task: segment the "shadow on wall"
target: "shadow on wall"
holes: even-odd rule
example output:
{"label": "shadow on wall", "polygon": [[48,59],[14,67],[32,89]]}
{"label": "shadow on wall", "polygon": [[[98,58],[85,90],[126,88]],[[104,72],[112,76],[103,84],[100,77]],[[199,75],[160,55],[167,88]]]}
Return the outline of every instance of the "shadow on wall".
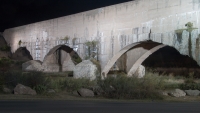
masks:
{"label": "shadow on wall", "polygon": [[161,74],[163,73],[167,74],[171,74],[170,73],[174,75],[185,76],[187,77],[189,74],[190,73],[194,72],[194,76],[199,76],[200,74],[200,68],[196,61],[192,59],[192,58],[187,55],[181,55],[175,48],[168,46],[167,46],[160,49],[154,53],[152,54],[146,59],[144,61],[142,64],[143,65],[148,69],[153,70],[155,72],[159,72]]}

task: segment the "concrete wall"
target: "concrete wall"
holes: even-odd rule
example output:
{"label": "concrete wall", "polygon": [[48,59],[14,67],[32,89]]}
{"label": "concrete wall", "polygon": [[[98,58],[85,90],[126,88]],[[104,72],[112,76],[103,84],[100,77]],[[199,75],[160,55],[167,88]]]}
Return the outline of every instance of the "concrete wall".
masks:
{"label": "concrete wall", "polygon": [[[188,22],[192,22],[195,28],[200,28],[200,0],[134,0],[134,1],[101,8],[72,15],[44,21],[5,30],[3,34],[7,42],[12,48],[12,52],[15,52],[19,46],[18,44],[19,40],[23,41],[21,46],[26,46],[32,55],[34,59],[43,61],[44,56],[47,54],[50,49],[57,45],[64,43],[61,39],[67,36],[70,38],[69,46],[73,47],[72,41],[73,37],[78,39],[78,48],[77,52],[83,59],[85,56],[85,49],[84,44],[87,40],[91,41],[94,40],[98,40],[100,43],[99,59],[103,68],[110,58],[124,47],[132,43],[137,42],[148,39],[150,28],[152,34],[151,39],[156,42],[160,42],[165,44],[170,45],[175,47],[174,42],[175,30],[185,28],[185,24]],[[199,35],[200,31],[196,30],[195,34]],[[177,46],[178,49],[181,46]],[[186,52],[181,52],[184,54]]]}

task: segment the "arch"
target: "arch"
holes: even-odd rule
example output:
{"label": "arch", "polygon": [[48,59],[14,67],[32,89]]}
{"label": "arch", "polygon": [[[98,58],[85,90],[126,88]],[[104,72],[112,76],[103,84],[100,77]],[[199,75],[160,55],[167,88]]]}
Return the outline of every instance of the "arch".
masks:
{"label": "arch", "polygon": [[160,45],[159,45],[155,47],[148,51],[139,58],[133,65],[129,71],[127,75],[130,76],[132,76],[136,71],[139,66],[140,65],[141,65],[144,60],[148,57],[150,57],[148,56],[160,49],[168,45],[162,45],[164,44]]}
{"label": "arch", "polygon": [[57,51],[55,50],[59,50],[57,49],[61,48],[67,52],[68,53],[70,53],[74,50],[68,46],[64,45],[58,45],[54,47],[47,53],[47,55],[45,57],[55,52]]}
{"label": "arch", "polygon": [[[144,42],[134,43],[127,46],[116,54],[113,58],[112,57],[110,61],[109,61],[105,67],[102,72],[102,77],[106,77],[109,71],[116,62],[122,57],[126,54],[126,58],[125,56],[126,62],[125,60],[126,65],[126,69],[124,71],[129,74],[134,71],[135,67],[142,63],[141,61],[145,60],[142,58],[148,57],[148,55],[152,54],[152,53],[161,48],[165,46],[164,44],[163,46],[163,44],[151,41],[142,41]],[[122,61],[123,63],[125,62],[123,61]],[[135,68],[137,69],[139,67]]]}
{"label": "arch", "polygon": [[132,44],[131,44],[127,46],[124,48],[111,58],[111,60],[109,60],[109,61],[104,68],[102,72],[102,76],[105,77],[106,77],[109,71],[114,64],[117,60],[118,59],[126,52],[132,48],[133,47],[141,43],[134,43]]}
{"label": "arch", "polygon": [[72,71],[75,65],[81,62],[82,60],[76,52],[71,48],[65,45],[58,45],[54,47],[53,47],[44,58],[42,66],[43,65],[45,67],[44,70],[44,72],[57,72],[68,71]]}

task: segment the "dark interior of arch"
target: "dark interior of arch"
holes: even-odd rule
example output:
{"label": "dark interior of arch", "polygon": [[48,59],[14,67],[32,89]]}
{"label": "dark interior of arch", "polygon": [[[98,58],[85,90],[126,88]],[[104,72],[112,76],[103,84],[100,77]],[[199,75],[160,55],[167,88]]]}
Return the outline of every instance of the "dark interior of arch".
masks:
{"label": "dark interior of arch", "polygon": [[[76,64],[77,64],[81,62],[82,62],[82,60],[78,54],[78,53],[73,50],[73,49],[68,46],[64,45],[60,46],[56,51],[59,53],[57,54],[60,54],[60,50],[63,50],[70,54],[72,61]],[[60,60],[61,61],[62,60],[58,59],[59,64],[61,64]]]}
{"label": "dark interior of arch", "polygon": [[190,75],[188,74],[194,72],[194,76],[200,78],[198,77],[200,74],[200,67],[195,60],[186,55],[181,55],[175,48],[168,46],[167,46],[160,49],[152,54],[146,59],[143,61],[142,66],[143,64],[146,68],[151,70],[155,72],[163,73],[168,74],[172,73],[173,75],[186,76],[186,77]]}

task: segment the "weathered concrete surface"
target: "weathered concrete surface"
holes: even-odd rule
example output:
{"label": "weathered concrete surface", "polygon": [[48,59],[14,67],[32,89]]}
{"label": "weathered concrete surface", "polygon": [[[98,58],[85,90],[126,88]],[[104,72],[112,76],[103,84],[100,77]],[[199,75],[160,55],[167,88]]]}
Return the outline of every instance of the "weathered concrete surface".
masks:
{"label": "weathered concrete surface", "polygon": [[[32,55],[34,60],[39,60],[43,61],[44,57],[51,49],[57,45],[64,44],[68,44],[72,49],[75,45],[71,42],[75,38],[77,38],[77,51],[81,58],[85,58],[86,54],[85,43],[87,41],[98,40],[100,44],[99,47],[98,58],[101,64],[101,68],[105,67],[110,58],[116,54],[122,49],[128,45],[133,43],[142,41],[150,38],[153,41],[162,43],[166,45],[173,46],[183,54],[189,54],[193,58],[200,64],[200,60],[199,49],[198,45],[194,46],[197,40],[195,40],[200,32],[199,29],[192,32],[190,37],[188,38],[188,33],[184,30],[182,38],[178,37],[174,30],[185,28],[185,24],[188,22],[192,22],[195,28],[200,28],[200,1],[198,0],[135,0],[129,2],[110,6],[97,9],[76,14],[58,18],[26,25],[5,30],[3,34],[7,42],[12,48],[12,52],[15,52],[19,47],[18,43],[21,39],[22,43],[21,46],[26,46]],[[69,39],[67,42],[61,39],[67,36]],[[150,29],[152,34],[149,36]],[[186,39],[191,39],[190,41]]]}
{"label": "weathered concrete surface", "polygon": [[125,72],[126,72],[128,73],[137,60],[144,54],[148,51],[155,47],[156,46],[160,45],[160,43],[158,43],[150,41],[144,41],[146,42],[141,42],[139,45],[135,46],[125,53],[125,54],[127,57],[125,60],[127,61],[121,61],[126,63],[125,65],[126,67]]}
{"label": "weathered concrete surface", "polygon": [[145,75],[145,67],[143,65],[139,65],[137,69],[134,74],[134,76],[138,77],[139,78],[143,78]]}
{"label": "weathered concrete surface", "polygon": [[[165,46],[166,45],[161,45],[160,43],[156,43],[151,41],[146,41],[144,42],[143,42],[131,44],[128,46],[127,46],[124,48],[113,57],[111,59],[107,64],[103,70],[102,72],[102,76],[105,77],[107,76],[107,74],[111,68],[115,63],[116,62],[117,67],[118,67],[123,71],[129,74],[128,75],[128,76],[132,76],[141,64],[148,56],[156,51],[161,48]],[[125,59],[124,57],[125,55]]]}
{"label": "weathered concrete surface", "polygon": [[57,61],[57,59],[55,53],[50,55],[49,55],[45,57],[44,62],[42,64],[43,69],[44,67],[44,72],[59,72],[60,70],[60,66]]}
{"label": "weathered concrete surface", "polygon": [[[141,56],[141,57],[137,59],[134,63],[131,64],[133,64],[131,68],[128,73],[128,76],[130,76],[134,75],[136,71],[138,68],[147,57],[161,48],[165,47],[167,45],[159,45],[151,49],[142,55]],[[135,54],[137,54],[136,52]]]}
{"label": "weathered concrete surface", "polygon": [[103,77],[107,77],[107,75],[109,71],[116,61],[126,52],[135,46],[139,45],[141,43],[135,43],[131,44],[127,46],[124,48],[113,57],[112,57],[111,61],[110,59],[109,61],[105,67],[104,67],[102,71],[102,75]]}
{"label": "weathered concrete surface", "polygon": [[53,49],[52,48],[49,52],[45,57],[43,62],[42,65],[43,69],[44,67],[44,72],[54,72],[69,71],[73,71],[73,70],[75,66],[74,62],[72,60],[71,55],[72,57],[74,53],[75,54],[73,51],[73,49],[65,45],[57,45],[59,46],[55,46]]}
{"label": "weathered concrete surface", "polygon": [[74,67],[75,69],[75,65],[74,62],[70,59],[72,58],[69,59],[64,61],[63,65],[62,66],[62,71],[73,71]]}

